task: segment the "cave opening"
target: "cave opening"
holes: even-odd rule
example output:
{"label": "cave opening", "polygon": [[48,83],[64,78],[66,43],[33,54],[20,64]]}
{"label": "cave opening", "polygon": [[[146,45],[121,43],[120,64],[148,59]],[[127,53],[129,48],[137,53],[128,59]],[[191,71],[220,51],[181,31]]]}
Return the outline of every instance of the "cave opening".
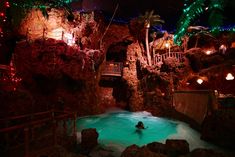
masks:
{"label": "cave opening", "polygon": [[106,55],[106,61],[109,62],[107,61],[112,62],[110,61],[115,62],[122,62],[126,61],[127,57],[127,47],[130,43],[127,41],[123,41],[125,42],[121,42],[114,44],[113,44],[109,47],[107,52]]}

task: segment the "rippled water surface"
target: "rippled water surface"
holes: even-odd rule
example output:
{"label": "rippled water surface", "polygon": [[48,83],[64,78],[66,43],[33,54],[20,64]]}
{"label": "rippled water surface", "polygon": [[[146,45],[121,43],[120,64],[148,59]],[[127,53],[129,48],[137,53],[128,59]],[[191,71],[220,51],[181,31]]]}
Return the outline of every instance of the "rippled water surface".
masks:
{"label": "rippled water surface", "polygon": [[[207,143],[207,142],[200,140],[200,134],[196,131],[189,127],[188,124],[179,121],[171,120],[164,118],[155,117],[147,112],[135,112],[135,113],[123,111],[109,112],[105,114],[93,116],[85,117],[78,119],[77,123],[78,135],[84,128],[95,128],[99,134],[99,138],[98,139],[100,144],[107,146],[118,146],[124,148],[132,144],[136,144],[140,146],[144,145],[148,143],[156,141],[164,143],[166,139],[184,139],[188,141],[191,150],[195,148],[214,148],[214,146]],[[134,126],[139,122],[137,121],[142,121],[145,125],[146,129],[139,131]]]}

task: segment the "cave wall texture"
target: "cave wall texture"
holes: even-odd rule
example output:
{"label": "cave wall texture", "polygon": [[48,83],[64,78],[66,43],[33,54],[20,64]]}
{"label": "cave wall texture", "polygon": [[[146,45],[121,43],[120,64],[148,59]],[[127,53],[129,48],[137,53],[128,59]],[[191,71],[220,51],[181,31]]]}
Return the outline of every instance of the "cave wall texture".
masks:
{"label": "cave wall texture", "polygon": [[[65,10],[61,9],[51,9],[48,13],[49,16],[47,20],[39,10],[35,10],[33,9],[22,22],[19,31],[20,35],[25,36],[26,40],[22,40],[17,43],[14,54],[14,62],[17,73],[22,79],[21,87],[11,93],[2,93],[0,96],[8,98],[6,95],[12,96],[12,101],[3,101],[3,106],[10,108],[9,102],[12,102],[12,110],[16,106],[21,104],[24,111],[14,110],[8,114],[13,115],[34,112],[43,111],[54,108],[62,110],[72,110],[77,111],[79,115],[100,113],[98,106],[99,104],[99,90],[98,86],[99,74],[99,68],[104,59],[104,52],[99,49],[99,40],[103,31],[103,21],[95,12],[87,13],[75,13],[74,21],[69,21],[66,17]],[[65,36],[66,33],[76,37],[76,43],[71,43],[75,46],[68,46],[68,43],[71,38]],[[22,103],[18,104],[18,99],[22,99]],[[24,106],[25,103],[30,105]]]}

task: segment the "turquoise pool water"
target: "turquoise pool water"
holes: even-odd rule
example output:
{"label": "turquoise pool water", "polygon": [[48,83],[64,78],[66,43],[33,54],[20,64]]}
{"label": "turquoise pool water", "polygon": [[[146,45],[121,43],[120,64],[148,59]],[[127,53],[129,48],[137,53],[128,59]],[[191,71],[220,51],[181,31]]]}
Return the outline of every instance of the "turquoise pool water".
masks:
{"label": "turquoise pool water", "polygon": [[[188,141],[191,150],[197,148],[214,148],[216,147],[200,139],[200,134],[196,131],[190,128],[188,124],[178,121],[162,118],[152,116],[149,112],[133,112],[135,113],[124,111],[112,111],[114,112],[109,112],[105,114],[93,116],[84,117],[77,120],[78,137],[80,136],[80,132],[84,129],[89,128],[95,128],[99,134],[99,143],[108,147],[115,147],[121,150],[130,145],[135,144],[141,146],[154,141],[165,143],[165,139],[184,139]],[[137,121],[142,121],[147,129],[140,131],[136,131],[135,125],[139,122]]]}

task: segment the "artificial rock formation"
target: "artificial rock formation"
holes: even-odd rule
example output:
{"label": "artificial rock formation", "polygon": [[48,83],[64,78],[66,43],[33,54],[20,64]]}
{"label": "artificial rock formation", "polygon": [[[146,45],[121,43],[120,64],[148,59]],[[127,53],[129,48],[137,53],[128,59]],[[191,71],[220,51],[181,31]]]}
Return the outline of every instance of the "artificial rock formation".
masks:
{"label": "artificial rock formation", "polygon": [[168,155],[171,156],[185,155],[185,154],[189,153],[189,145],[187,141],[183,140],[174,140],[170,139],[172,140],[167,139],[166,142],[166,147]]}
{"label": "artificial rock formation", "polygon": [[19,30],[19,34],[26,37],[28,41],[29,40],[34,40],[40,38],[52,38],[58,40],[63,40],[67,43],[73,43],[77,42],[81,49],[88,48],[96,49],[99,48],[99,40],[103,31],[104,27],[102,18],[98,12],[83,13],[77,12],[73,12],[73,19],[69,20],[67,11],[63,9],[58,9],[52,8],[46,10],[48,17],[45,17],[42,12],[38,9],[32,9],[26,16],[22,21]]}
{"label": "artificial rock formation", "polygon": [[130,145],[132,146],[127,147],[122,154],[121,157],[147,157],[145,156],[152,157],[166,157],[166,155],[158,153],[156,153],[152,151],[147,147],[143,146],[144,147],[139,147],[135,145]]}
{"label": "artificial rock formation", "polygon": [[81,135],[82,135],[81,138],[81,146],[82,150],[90,152],[88,151],[90,151],[95,147],[98,145],[98,134],[96,130],[97,129],[84,129],[86,130],[82,130]]}
{"label": "artificial rock formation", "polygon": [[139,81],[137,76],[137,72],[136,63],[139,56],[137,55],[142,52],[141,51],[140,48],[137,43],[132,43],[134,44],[129,45],[127,49],[127,56],[128,64],[129,66],[124,68],[123,71],[123,78],[128,81],[127,82],[129,86],[131,91],[131,95],[129,101],[129,107],[131,111],[138,111],[143,110],[143,94],[139,86]]}
{"label": "artificial rock formation", "polygon": [[33,99],[34,112],[55,108],[61,110],[70,110],[77,111],[79,115],[100,113],[99,106],[99,94],[98,84],[99,78],[99,68],[104,59],[104,52],[99,49],[99,39],[103,30],[102,18],[94,12],[88,13],[81,13],[77,12],[73,13],[74,17],[73,21],[68,20],[64,9],[51,9],[47,10],[48,18],[44,17],[40,10],[32,10],[27,14],[26,18],[22,21],[19,33],[24,36],[26,36],[26,40],[23,40],[17,43],[14,55],[14,60],[17,72],[22,79],[22,89],[28,91]]}
{"label": "artificial rock formation", "polygon": [[234,149],[234,144],[235,136],[234,131],[235,133],[235,111],[233,110],[229,110],[223,109],[225,110],[218,110],[214,112],[206,117],[202,126],[202,135],[201,135],[203,139],[213,142],[219,145],[224,147],[228,147]]}
{"label": "artificial rock formation", "polygon": [[147,146],[144,146],[140,147],[136,145],[133,145],[129,146],[122,152],[121,157],[144,157],[148,156],[153,157],[208,157],[229,157],[229,155],[221,153],[222,152],[217,152],[213,150],[207,149],[196,149],[189,152],[189,144],[184,140],[170,140],[168,139],[165,144],[154,142],[147,144]]}
{"label": "artificial rock formation", "polygon": [[[30,44],[26,42],[21,42],[17,44],[15,55],[15,63],[17,70],[21,77],[23,81],[22,82],[28,90],[30,90],[35,100],[39,97],[43,97],[35,102],[43,105],[43,103],[48,103],[50,109],[55,105],[54,107],[58,109],[72,108],[82,112],[91,110],[86,108],[84,105],[94,105],[98,103],[97,87],[98,83],[98,69],[103,59],[103,53],[99,50],[91,50],[87,49],[83,50],[80,50],[75,47],[71,47],[62,41],[58,41],[53,39],[46,40],[36,40]],[[42,102],[44,98],[46,102]],[[62,102],[58,99],[62,99]]]}

